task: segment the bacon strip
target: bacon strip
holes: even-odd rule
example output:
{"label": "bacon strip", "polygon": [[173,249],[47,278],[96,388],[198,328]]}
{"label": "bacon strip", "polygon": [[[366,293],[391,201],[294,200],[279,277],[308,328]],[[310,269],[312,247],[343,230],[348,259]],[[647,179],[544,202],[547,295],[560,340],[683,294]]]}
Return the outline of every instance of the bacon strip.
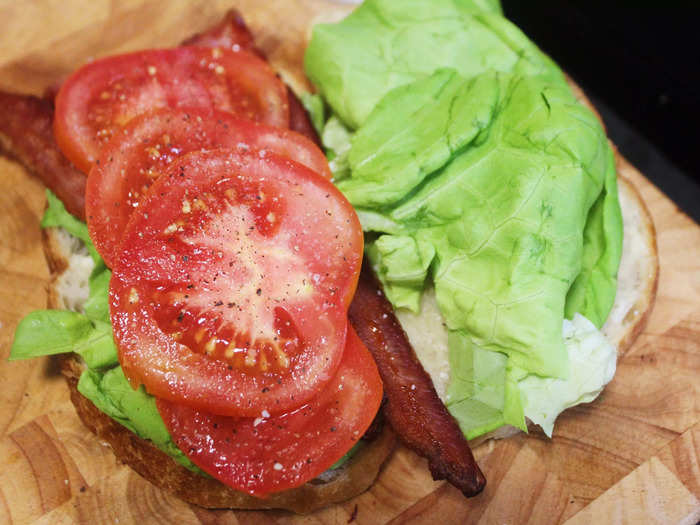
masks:
{"label": "bacon strip", "polygon": [[56,144],[52,131],[53,109],[51,102],[34,96],[12,94],[0,91],[0,151],[17,160],[29,171],[42,180],[61,200],[71,214],[83,220],[85,216],[85,192],[86,176],[74,167],[62,154]]}
{"label": "bacon strip", "polygon": [[455,421],[439,398],[429,377],[418,360],[402,328],[394,315],[392,306],[381,291],[381,287],[368,264],[364,263],[357,289],[349,310],[349,318],[356,331],[375,358],[384,386],[386,400],[384,414],[401,439],[407,446],[428,459],[431,473],[434,479],[446,479],[462,491],[465,496],[474,496],[483,490],[486,480],[475,461],[467,441]]}
{"label": "bacon strip", "polygon": [[[185,40],[181,45],[190,45],[231,48],[235,50],[240,49],[256,54],[266,60],[264,53],[255,46],[254,38],[239,12],[234,9],[230,9],[221,22],[202,33],[193,36]],[[313,126],[303,105],[291,88],[287,85],[290,113],[290,129],[304,135],[320,146],[320,139]]]}

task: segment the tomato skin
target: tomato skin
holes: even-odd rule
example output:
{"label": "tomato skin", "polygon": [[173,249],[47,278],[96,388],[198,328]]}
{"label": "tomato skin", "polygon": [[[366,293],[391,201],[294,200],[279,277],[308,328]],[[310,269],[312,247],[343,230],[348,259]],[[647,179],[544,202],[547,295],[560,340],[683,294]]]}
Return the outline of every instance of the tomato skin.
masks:
{"label": "tomato skin", "polygon": [[346,453],[359,439],[373,421],[382,399],[382,385],[376,366],[369,352],[350,327],[342,361],[335,376],[320,393],[306,404],[289,413],[252,419],[217,416],[158,399],[157,407],[176,444],[200,468],[234,489],[260,496],[296,487],[316,477],[325,471]]}
{"label": "tomato skin", "polygon": [[205,111],[196,109],[178,110],[162,109],[137,116],[118,132],[103,149],[97,162],[90,171],[86,189],[86,208],[87,224],[96,248],[109,267],[114,267],[121,239],[131,214],[154,180],[168,169],[169,165],[188,153],[202,149],[231,148],[265,149],[297,161],[329,179],[332,175],[325,156],[318,147],[305,137],[288,129],[273,127],[238,118],[229,113],[218,111]]}
{"label": "tomato skin", "polygon": [[273,126],[289,127],[289,111],[286,88],[266,62],[248,52],[217,48],[185,47],[164,50],[149,50],[103,58],[87,64],[72,74],[62,86],[56,98],[54,132],[58,145],[68,159],[87,174],[99,155],[101,147],[124,125],[135,116],[159,108],[198,108],[208,110],[218,109]]}
{"label": "tomato skin", "polygon": [[158,179],[129,221],[110,285],[111,318],[123,370],[133,385],[143,383],[150,394],[221,415],[254,416],[264,409],[272,414],[287,411],[309,400],[331,379],[340,361],[347,327],[347,309],[355,288],[361,264],[363,241],[361,226],[352,207],[332,183],[305,167],[275,154],[258,151],[216,150],[187,154]]}

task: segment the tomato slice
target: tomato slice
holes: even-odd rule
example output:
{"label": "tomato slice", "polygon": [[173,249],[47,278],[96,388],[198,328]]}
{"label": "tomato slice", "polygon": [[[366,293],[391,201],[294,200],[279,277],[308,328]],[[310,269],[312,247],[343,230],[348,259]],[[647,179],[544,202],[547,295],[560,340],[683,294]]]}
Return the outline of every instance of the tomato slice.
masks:
{"label": "tomato slice", "polygon": [[100,150],[119,128],[138,114],[162,107],[216,109],[233,113],[243,118],[258,121],[272,126],[289,127],[289,110],[286,88],[266,62],[251,53],[220,48],[180,47],[175,49],[143,51],[104,58],[83,66],[68,78],[57,95],[54,131],[58,145],[69,160],[87,174],[98,157]]}
{"label": "tomato slice", "polygon": [[217,414],[244,416],[285,412],[309,400],[331,379],[339,363],[345,341],[347,309],[357,283],[362,258],[363,238],[360,223],[352,207],[332,183],[300,164],[263,150],[242,151],[238,149],[190,153],[171,166],[153,185],[129,221],[110,285],[111,318],[123,370],[133,385],[143,383],[150,394]]}
{"label": "tomato slice", "polygon": [[228,113],[216,111],[162,109],[135,117],[104,147],[96,164],[90,172],[86,189],[86,214],[89,231],[98,251],[109,267],[113,266],[118,254],[118,247],[130,216],[153,181],[166,171],[168,166],[184,155],[197,150],[223,147],[268,150],[289,158],[302,164],[330,179],[332,175],[325,156],[317,146],[305,137],[288,129],[269,126],[238,118]]}
{"label": "tomato slice", "polygon": [[257,419],[217,416],[158,399],[157,407],[176,444],[195,464],[211,475],[235,489],[259,496],[299,486],[323,473],[355,444],[373,421],[382,399],[382,385],[376,366],[370,354],[353,330],[349,327],[347,343],[338,372],[328,385],[312,400],[293,411],[275,416],[263,414]]}

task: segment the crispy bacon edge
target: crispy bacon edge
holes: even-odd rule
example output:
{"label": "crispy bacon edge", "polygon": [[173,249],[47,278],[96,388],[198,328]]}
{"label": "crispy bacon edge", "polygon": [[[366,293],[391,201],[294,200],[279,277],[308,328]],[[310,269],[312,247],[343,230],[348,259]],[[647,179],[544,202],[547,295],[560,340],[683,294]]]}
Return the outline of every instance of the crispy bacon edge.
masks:
{"label": "crispy bacon edge", "polygon": [[34,96],[13,94],[0,91],[0,151],[19,162],[30,172],[39,178],[59,197],[71,214],[83,220],[85,216],[85,186],[87,177],[70,163],[57,147],[52,130],[53,106],[51,102]]}
{"label": "crispy bacon edge", "polygon": [[375,358],[384,386],[386,401],[383,411],[385,416],[399,437],[407,446],[428,459],[430,471],[434,479],[446,479],[468,497],[476,495],[482,491],[486,483],[485,478],[475,461],[468,443],[456,422],[437,395],[431,379],[418,360],[405,334],[369,265],[365,262],[363,266],[356,292],[349,309],[349,318],[356,331]]}
{"label": "crispy bacon edge", "polygon": [[[445,479],[458,488],[468,497],[482,492],[486,482],[459,427],[437,395],[430,378],[421,365],[370,267],[364,264],[356,293],[349,310],[350,319],[358,334],[375,358],[384,384],[386,400],[383,406],[383,413],[401,439],[407,446],[428,459],[430,471],[434,479]],[[86,176],[72,165],[58,149],[52,133],[53,106],[51,101],[28,95],[18,95],[0,92],[0,150],[21,163],[44,182],[61,200],[72,215],[84,220],[84,200]],[[263,55],[254,45],[253,37],[238,12],[231,9],[220,23],[205,32],[185,40],[182,45],[204,45],[240,48]],[[289,86],[291,127],[320,145],[320,140],[304,108]],[[51,99],[57,89],[49,89],[46,97]]]}

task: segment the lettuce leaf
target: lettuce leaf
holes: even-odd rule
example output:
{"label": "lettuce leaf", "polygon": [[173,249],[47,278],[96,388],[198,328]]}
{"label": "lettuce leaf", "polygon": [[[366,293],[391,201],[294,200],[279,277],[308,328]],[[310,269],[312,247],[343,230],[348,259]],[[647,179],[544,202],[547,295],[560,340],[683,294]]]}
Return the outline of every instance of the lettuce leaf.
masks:
{"label": "lettuce leaf", "polygon": [[46,196],[48,205],[41,222],[41,228],[60,227],[64,229],[69,233],[83,242],[93,260],[96,264],[102,261],[94,246],[93,241],[90,239],[87,225],[68,213],[63,204],[57,196],[47,189]]}
{"label": "lettuce leaf", "polygon": [[32,312],[21,320],[17,328],[9,359],[15,360],[73,352],[79,354],[90,368],[96,369],[118,365],[117,352],[113,341],[111,325],[100,321],[92,321],[86,316],[80,313],[63,310],[41,310]]}
{"label": "lettuce leaf", "polygon": [[336,116],[332,115],[326,123],[321,135],[321,139],[325,149],[325,152],[329,160],[329,166],[333,174],[334,181],[338,181],[346,178],[350,175],[350,167],[348,159],[348,155],[351,145],[351,133]]}
{"label": "lettuce leaf", "polygon": [[93,402],[97,408],[139,436],[152,442],[156,447],[170,456],[178,463],[192,471],[205,475],[174,443],[157,409],[154,397],[146,393],[142,385],[136,390],[131,387],[120,366],[116,366],[105,371],[99,371],[92,369],[88,369],[81,375],[78,385],[78,391]]}
{"label": "lettuce leaf", "polygon": [[367,0],[339,24],[315,25],[305,57],[305,68],[308,76],[335,113],[352,129],[358,129],[380,100],[391,90],[429,75],[441,67],[454,67],[463,77],[471,77],[489,70],[544,76],[554,81],[563,82],[563,76],[555,64],[518,29],[499,13],[494,2],[461,0]]}
{"label": "lettuce leaf", "polygon": [[573,319],[576,313],[580,313],[591,321],[598,329],[603,326],[614,303],[617,286],[617,274],[622,252],[622,234],[623,226],[617,187],[617,177],[615,167],[614,153],[609,149],[605,184],[602,192],[590,211],[584,232],[584,241],[581,271],[569,290],[566,301],[566,319]]}
{"label": "lettuce leaf", "polygon": [[[582,270],[583,232],[591,209],[603,189],[608,166],[608,143],[594,116],[577,102],[566,86],[547,84],[538,78],[486,73],[480,83],[451,73],[450,81],[458,85],[449,89],[435,79],[445,78],[445,70],[387,95],[392,105],[379,104],[352,141],[351,156],[366,157],[376,169],[353,169],[351,177],[339,183],[340,189],[353,188],[347,194],[351,202],[382,216],[397,227],[382,234],[368,252],[389,290],[406,286],[406,276],[417,276],[412,289],[419,289],[429,262],[439,305],[450,330],[463,330],[477,347],[506,354],[514,366],[539,375],[563,377],[566,373],[566,356],[561,333],[567,292]],[[419,160],[433,155],[436,142],[417,140],[426,134],[424,125],[413,127],[416,118],[413,97],[427,91],[434,93],[435,104],[419,111],[433,110],[431,127],[437,132],[479,121],[479,128],[463,135],[464,141],[455,140],[456,155],[442,145],[439,160],[432,159],[428,177],[415,168]],[[364,132],[390,119],[403,129],[399,139],[376,132],[374,144],[365,138]],[[391,201],[378,202],[378,180],[382,187],[397,190]],[[496,97],[486,108],[477,101]],[[461,108],[457,113],[443,108]]]}
{"label": "lettuce leaf", "polygon": [[453,155],[472,142],[491,122],[498,100],[499,83],[496,75],[482,75],[466,81],[451,69],[442,69],[428,77],[395,89],[382,99],[365,123],[354,135],[348,159],[353,176],[339,182],[338,186],[356,208],[375,208],[393,204],[405,197],[419,185],[427,176],[446,164]]}
{"label": "lettuce leaf", "polygon": [[459,331],[450,331],[448,340],[451,377],[446,404],[450,412],[458,422],[467,439],[472,439],[507,424],[512,425],[526,431],[526,426],[518,388],[514,376],[510,371],[507,356],[501,353],[489,351],[476,345],[467,335]]}
{"label": "lettuce leaf", "polygon": [[319,136],[322,134],[326,119],[326,111],[323,99],[318,94],[303,93],[301,97],[301,101],[308,115],[315,130]]}
{"label": "lettuce leaf", "polygon": [[600,327],[615,300],[622,231],[613,156],[602,128],[593,114],[576,101],[559,69],[515,28],[484,3],[454,0],[424,1],[368,0],[342,23],[316,27],[305,60],[306,71],[331,109],[330,120],[355,132],[344,135],[343,144],[350,144],[337,184],[356,208],[367,235],[366,251],[394,306],[417,311],[425,287],[434,285],[440,310],[449,330],[450,383],[448,406],[470,438],[507,423],[523,428],[525,411],[519,383],[526,377],[567,379],[570,372],[569,350],[562,335],[564,320],[580,312]]}

